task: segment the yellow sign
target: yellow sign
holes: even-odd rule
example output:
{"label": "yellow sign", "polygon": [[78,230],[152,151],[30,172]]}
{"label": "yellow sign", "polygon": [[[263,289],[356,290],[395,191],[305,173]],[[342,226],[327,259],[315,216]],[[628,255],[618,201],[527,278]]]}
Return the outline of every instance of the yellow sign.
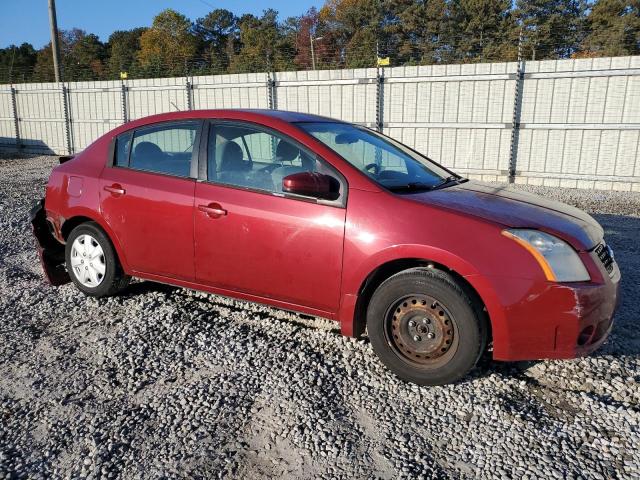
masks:
{"label": "yellow sign", "polygon": [[377,65],[380,66],[389,66],[390,64],[390,59],[391,58],[387,57],[382,58],[378,57],[377,60]]}
{"label": "yellow sign", "polygon": [[128,78],[128,73],[126,72],[120,72],[120,79],[124,79],[123,80]]}

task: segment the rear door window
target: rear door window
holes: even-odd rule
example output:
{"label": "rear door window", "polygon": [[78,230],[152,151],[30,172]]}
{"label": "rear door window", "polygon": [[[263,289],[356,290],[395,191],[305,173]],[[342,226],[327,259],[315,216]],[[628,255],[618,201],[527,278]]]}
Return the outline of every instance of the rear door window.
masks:
{"label": "rear door window", "polygon": [[199,126],[199,121],[168,124],[144,128],[134,131],[130,153],[129,168],[184,177],[189,177],[191,173],[191,164]]}

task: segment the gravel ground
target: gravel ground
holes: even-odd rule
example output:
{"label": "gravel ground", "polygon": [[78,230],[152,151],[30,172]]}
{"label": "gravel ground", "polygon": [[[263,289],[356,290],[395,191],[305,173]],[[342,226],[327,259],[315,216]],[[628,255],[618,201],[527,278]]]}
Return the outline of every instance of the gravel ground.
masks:
{"label": "gravel ground", "polygon": [[420,387],[400,382],[378,362],[368,341],[340,337],[336,324],[211,295],[137,281],[121,296],[103,300],[88,299],[70,285],[57,288],[44,285],[26,215],[31,203],[42,196],[46,178],[55,160],[49,157],[0,160],[0,478],[90,477],[95,478],[175,478],[179,477],[294,478],[636,478],[640,477],[640,337],[638,332],[640,281],[640,194],[534,188],[527,188],[592,211],[604,226],[623,273],[623,300],[610,341],[592,357],[576,360],[513,364],[489,363],[477,368],[466,381],[450,387]]}

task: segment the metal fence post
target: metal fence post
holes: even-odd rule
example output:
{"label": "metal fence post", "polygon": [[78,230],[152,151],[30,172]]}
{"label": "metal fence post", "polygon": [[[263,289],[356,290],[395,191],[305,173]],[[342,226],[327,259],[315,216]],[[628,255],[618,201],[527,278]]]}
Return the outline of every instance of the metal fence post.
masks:
{"label": "metal fence post", "polygon": [[121,80],[121,107],[122,113],[123,123],[127,123],[129,121],[129,117],[127,105],[127,94],[128,88],[125,82],[125,80]]}
{"label": "metal fence post", "polygon": [[189,110],[193,110],[193,84],[189,79],[189,77],[186,77],[186,97],[187,109]]}
{"label": "metal fence post", "polygon": [[16,145],[17,148],[20,149],[22,148],[22,144],[20,136],[19,119],[17,108],[16,89],[11,85],[11,99],[12,111],[14,123],[14,130]]}
{"label": "metal fence post", "polygon": [[267,73],[267,84],[268,106],[269,109],[277,109],[277,99],[276,88],[275,73],[273,73],[269,70]]}
{"label": "metal fence post", "polygon": [[64,123],[64,128],[67,147],[67,153],[71,156],[74,152],[74,148],[72,138],[72,128],[71,126],[72,120],[70,117],[70,102],[68,89],[63,82],[62,87]]}
{"label": "metal fence post", "polygon": [[378,67],[376,71],[376,130],[382,133],[384,125],[384,69],[379,67]]}
{"label": "metal fence post", "polygon": [[515,183],[518,150],[520,127],[522,104],[522,97],[524,78],[524,62],[522,59],[522,31],[521,29],[518,44],[518,53],[516,75],[515,82],[514,101],[512,121],[512,129],[510,143],[510,152],[508,170],[508,183]]}

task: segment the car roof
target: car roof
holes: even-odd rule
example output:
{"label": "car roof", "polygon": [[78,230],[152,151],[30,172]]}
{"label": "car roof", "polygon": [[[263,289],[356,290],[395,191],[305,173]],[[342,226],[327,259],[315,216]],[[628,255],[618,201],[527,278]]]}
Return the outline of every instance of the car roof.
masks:
{"label": "car roof", "polygon": [[313,114],[280,110],[264,109],[210,109],[206,110],[190,110],[162,113],[134,120],[123,125],[120,130],[125,130],[134,127],[175,120],[198,119],[202,118],[207,119],[225,119],[253,121],[264,121],[269,119],[288,123],[303,122],[336,122],[345,123],[340,120]]}
{"label": "car roof", "polygon": [[335,119],[314,114],[282,110],[262,109],[240,109],[239,111],[262,115],[282,120],[290,123],[297,122],[342,122],[342,121]]}

